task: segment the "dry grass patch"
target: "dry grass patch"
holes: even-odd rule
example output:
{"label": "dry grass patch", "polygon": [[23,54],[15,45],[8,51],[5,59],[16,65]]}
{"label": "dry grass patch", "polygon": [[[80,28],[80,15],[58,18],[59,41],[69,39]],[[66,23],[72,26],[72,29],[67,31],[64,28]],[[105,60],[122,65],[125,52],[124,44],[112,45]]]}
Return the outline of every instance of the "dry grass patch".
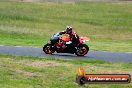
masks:
{"label": "dry grass patch", "polygon": [[50,67],[48,66],[53,67],[58,66],[62,66],[63,64],[56,61],[35,61],[30,64],[29,65],[29,66],[36,67]]}
{"label": "dry grass patch", "polygon": [[[86,73],[95,74],[128,74],[132,75],[132,69],[125,69],[121,68],[121,66],[122,65],[118,64],[120,66],[116,66],[116,64],[114,64],[115,68],[113,67],[107,67],[108,65],[107,64],[98,66],[99,65],[95,66],[97,65],[90,65],[92,64],[84,66],[85,70],[86,68]],[[110,64],[109,66],[111,66]],[[104,66],[104,67],[103,68],[103,66]],[[105,68],[105,66],[106,66],[106,67]]]}
{"label": "dry grass patch", "polygon": [[30,72],[22,70],[18,69],[20,70],[15,70],[16,74],[20,74],[23,75],[30,77],[36,77],[43,76],[39,73],[35,72]]}
{"label": "dry grass patch", "polygon": [[58,61],[52,60],[19,60],[15,63],[27,66],[33,67],[37,68],[35,67],[39,68],[50,67],[65,66],[69,66],[67,67],[72,66],[73,66],[73,64],[67,63],[62,63]]}

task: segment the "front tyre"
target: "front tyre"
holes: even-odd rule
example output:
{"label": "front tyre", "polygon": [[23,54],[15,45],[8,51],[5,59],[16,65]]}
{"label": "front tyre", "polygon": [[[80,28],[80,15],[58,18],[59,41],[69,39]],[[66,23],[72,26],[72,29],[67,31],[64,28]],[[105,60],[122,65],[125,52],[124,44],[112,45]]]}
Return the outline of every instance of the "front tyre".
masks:
{"label": "front tyre", "polygon": [[78,56],[83,56],[87,54],[89,50],[89,48],[86,44],[82,44],[78,46],[76,52],[74,53]]}
{"label": "front tyre", "polygon": [[51,54],[55,52],[55,49],[54,51],[51,44],[46,44],[45,46],[44,44],[43,51],[47,54]]}

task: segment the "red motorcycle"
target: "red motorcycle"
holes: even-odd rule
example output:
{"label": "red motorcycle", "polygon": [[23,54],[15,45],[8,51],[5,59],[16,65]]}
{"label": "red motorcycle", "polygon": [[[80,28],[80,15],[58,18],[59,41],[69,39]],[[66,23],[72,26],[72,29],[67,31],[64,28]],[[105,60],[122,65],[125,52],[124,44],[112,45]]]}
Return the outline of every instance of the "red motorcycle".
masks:
{"label": "red motorcycle", "polygon": [[78,56],[83,56],[87,54],[89,50],[89,48],[85,43],[85,42],[91,40],[89,38],[85,37],[80,37],[78,45],[77,43],[76,46],[73,46],[72,42],[70,40],[70,35],[68,34],[59,35],[59,33],[57,33],[55,34],[51,37],[50,42],[45,45],[44,44],[43,51],[47,54],[53,54],[54,52],[61,53],[67,53],[76,54]]}

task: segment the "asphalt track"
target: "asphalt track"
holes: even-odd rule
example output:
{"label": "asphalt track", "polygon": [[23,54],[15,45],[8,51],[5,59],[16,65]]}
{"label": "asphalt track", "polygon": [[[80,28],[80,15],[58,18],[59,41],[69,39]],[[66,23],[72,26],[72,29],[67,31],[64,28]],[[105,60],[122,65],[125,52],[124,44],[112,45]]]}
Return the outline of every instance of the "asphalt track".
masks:
{"label": "asphalt track", "polygon": [[60,53],[58,54],[56,53],[52,55],[48,55],[44,53],[43,54],[42,48],[27,47],[23,46],[6,46],[0,45],[0,54],[13,55],[22,56],[26,56],[41,57],[52,57],[57,58],[72,59],[80,59],[84,60],[82,59],[89,60],[103,60],[113,62],[132,62],[132,52],[114,52],[98,51],[91,51],[93,50],[89,51],[89,53],[87,55],[83,57],[79,57],[75,55],[71,54],[64,54]]}

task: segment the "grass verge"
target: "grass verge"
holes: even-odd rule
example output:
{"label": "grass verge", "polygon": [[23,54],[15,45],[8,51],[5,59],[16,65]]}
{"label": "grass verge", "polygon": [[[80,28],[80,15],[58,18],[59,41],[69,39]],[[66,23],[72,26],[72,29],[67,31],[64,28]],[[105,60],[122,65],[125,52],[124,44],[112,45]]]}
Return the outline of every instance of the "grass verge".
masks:
{"label": "grass verge", "polygon": [[[87,73],[91,74],[91,73],[95,74],[95,73],[99,74],[104,73],[108,74],[115,73],[113,74],[124,73],[131,74],[132,76],[132,64],[130,63],[114,63],[102,61],[92,60],[69,60],[49,58],[48,58],[27,57],[11,56],[0,55],[0,87],[3,88],[80,88],[80,86],[75,83],[75,75],[76,77],[78,67],[82,66],[86,71]],[[130,88],[132,87],[132,83],[128,84],[96,84],[86,85],[81,88],[88,88]]]}

